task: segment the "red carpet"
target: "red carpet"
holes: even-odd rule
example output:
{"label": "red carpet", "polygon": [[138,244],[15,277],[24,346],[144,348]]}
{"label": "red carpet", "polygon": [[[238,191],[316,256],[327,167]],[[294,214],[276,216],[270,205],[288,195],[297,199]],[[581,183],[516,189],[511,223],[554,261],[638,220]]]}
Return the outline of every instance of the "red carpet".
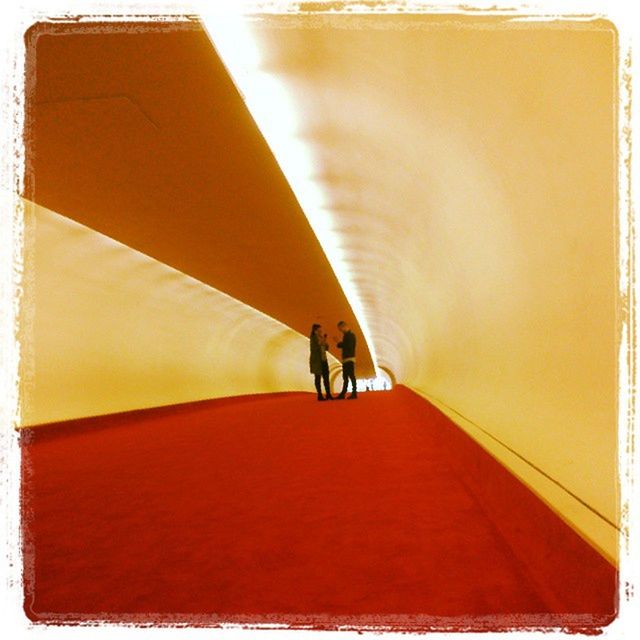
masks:
{"label": "red carpet", "polygon": [[394,391],[363,394],[357,402],[317,402],[312,394],[285,394],[216,401],[29,429],[23,432],[23,507],[25,551],[25,611],[35,621],[117,620],[214,624],[222,622],[310,624],[317,627],[338,625],[408,629],[493,629],[545,625],[597,630],[615,617],[617,571],[439,412],[407,389],[398,386]]}

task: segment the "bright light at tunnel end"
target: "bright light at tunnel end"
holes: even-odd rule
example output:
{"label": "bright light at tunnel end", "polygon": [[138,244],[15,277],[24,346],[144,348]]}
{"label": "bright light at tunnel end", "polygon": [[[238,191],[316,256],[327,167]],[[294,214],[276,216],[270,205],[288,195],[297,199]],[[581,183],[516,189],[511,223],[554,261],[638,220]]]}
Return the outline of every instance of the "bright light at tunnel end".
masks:
{"label": "bright light at tunnel end", "polygon": [[370,350],[377,378],[380,374],[375,348],[358,291],[353,279],[348,259],[341,247],[331,210],[327,205],[322,188],[315,179],[315,162],[309,147],[304,143],[299,110],[284,82],[278,77],[263,70],[264,56],[252,32],[249,3],[222,1],[202,8],[201,19],[213,45],[243,98],[248,109],[270,148],[301,207],[324,252],[345,294]]}
{"label": "bright light at tunnel end", "polygon": [[358,392],[375,391],[387,391],[392,389],[392,384],[390,380],[387,376],[378,376],[378,377],[366,379],[357,379],[356,387]]}

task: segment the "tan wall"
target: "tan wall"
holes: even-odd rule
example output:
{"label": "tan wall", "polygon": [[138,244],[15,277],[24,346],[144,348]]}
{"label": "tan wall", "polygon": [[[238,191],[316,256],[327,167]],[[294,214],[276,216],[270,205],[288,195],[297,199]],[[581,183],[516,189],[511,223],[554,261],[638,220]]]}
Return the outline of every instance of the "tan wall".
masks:
{"label": "tan wall", "polygon": [[22,337],[22,425],[28,425],[230,395],[288,390],[313,390],[312,378],[308,372],[308,340],[280,323],[227,296],[152,259],[68,219],[29,203],[25,203],[27,226]]}
{"label": "tan wall", "polygon": [[[534,33],[523,53],[513,43],[513,60],[499,60],[495,50],[480,51],[472,68],[500,68],[500,77],[468,78],[467,86],[476,96],[473,111],[450,104],[457,131],[439,138],[441,167],[432,169],[433,182],[438,182],[436,203],[416,222],[426,245],[415,250],[424,294],[403,322],[416,350],[403,363],[404,381],[441,401],[492,434],[612,521],[618,520],[616,414],[616,282],[614,66],[612,33],[566,32]],[[424,199],[433,198],[433,189],[423,189]]]}
{"label": "tan wall", "polygon": [[[604,517],[595,516],[614,536],[607,544],[615,555],[615,526],[606,523],[618,521],[616,379],[616,32],[607,21],[526,23],[491,17],[414,16],[368,17],[326,16],[316,19],[277,17],[252,27],[267,70],[283,80],[303,122],[300,135],[314,152],[318,186],[333,204],[332,216],[350,265],[359,275],[358,285],[380,364],[390,367],[399,381],[452,409],[454,420],[472,422],[540,469],[534,488],[567,514],[567,508],[551,497],[546,476]],[[591,527],[568,516],[578,528]]]}

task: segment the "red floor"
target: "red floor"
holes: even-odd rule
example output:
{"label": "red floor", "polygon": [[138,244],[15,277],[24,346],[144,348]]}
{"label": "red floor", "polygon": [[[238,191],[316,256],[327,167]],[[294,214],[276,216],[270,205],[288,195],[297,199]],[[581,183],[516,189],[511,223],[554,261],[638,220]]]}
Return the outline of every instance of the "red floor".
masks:
{"label": "red floor", "polygon": [[[589,629],[607,624],[615,616],[617,571],[440,413],[406,388],[398,387],[394,391],[362,394],[357,402],[318,403],[312,394],[289,394],[207,402],[184,407],[27,430],[23,438],[23,493],[25,553],[25,610],[36,621],[118,620],[214,624],[225,621],[401,628],[407,629],[500,628],[523,626],[568,626]],[[508,508],[508,517],[496,518],[496,512]]]}

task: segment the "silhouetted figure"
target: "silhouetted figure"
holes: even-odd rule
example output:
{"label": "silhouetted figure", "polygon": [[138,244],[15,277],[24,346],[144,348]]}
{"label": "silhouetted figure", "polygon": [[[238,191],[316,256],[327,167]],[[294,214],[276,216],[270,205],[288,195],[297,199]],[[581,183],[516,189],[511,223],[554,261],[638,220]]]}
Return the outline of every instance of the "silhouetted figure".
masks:
{"label": "silhouetted figure", "polygon": [[[314,381],[317,392],[317,401],[332,400],[333,398],[330,391],[329,370],[327,358],[328,342],[327,344],[326,335],[322,333],[322,327],[318,324],[313,324],[311,329],[310,338],[310,360],[309,358],[310,371],[314,376]],[[326,398],[322,395],[321,378],[324,383],[326,394]]]}
{"label": "silhouetted figure", "polygon": [[339,330],[343,333],[343,337],[341,341],[337,343],[337,347],[341,349],[342,355],[343,387],[341,393],[336,397],[339,399],[344,399],[346,395],[349,381],[351,381],[352,387],[352,392],[348,399],[357,399],[357,389],[355,373],[355,360],[356,338],[355,334],[351,331],[345,321],[340,321],[337,326]]}

